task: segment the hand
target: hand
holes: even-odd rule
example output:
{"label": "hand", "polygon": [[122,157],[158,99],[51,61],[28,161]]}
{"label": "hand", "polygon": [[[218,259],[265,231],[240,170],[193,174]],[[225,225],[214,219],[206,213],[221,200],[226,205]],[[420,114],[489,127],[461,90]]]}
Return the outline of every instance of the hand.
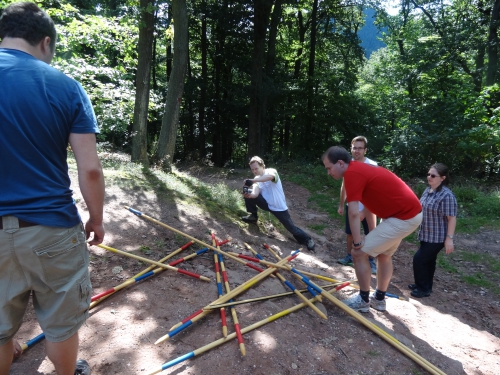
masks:
{"label": "hand", "polygon": [[93,231],[94,235],[92,239],[89,243],[89,245],[97,245],[102,243],[104,238],[105,233],[104,228],[102,224],[96,224],[92,223],[89,219],[89,221],[87,221],[85,225],[86,239],[88,240],[90,236],[90,233]]}
{"label": "hand", "polygon": [[344,205],[341,205],[340,207],[340,204],[337,213],[338,211],[339,215],[343,216],[344,214]]}
{"label": "hand", "polygon": [[22,350],[21,346],[17,340],[13,340],[14,350],[13,357],[16,358],[20,356],[23,352],[23,348]]}
{"label": "hand", "polygon": [[449,254],[453,252],[454,250],[454,246],[453,239],[447,237],[445,241],[445,248],[446,254]]}

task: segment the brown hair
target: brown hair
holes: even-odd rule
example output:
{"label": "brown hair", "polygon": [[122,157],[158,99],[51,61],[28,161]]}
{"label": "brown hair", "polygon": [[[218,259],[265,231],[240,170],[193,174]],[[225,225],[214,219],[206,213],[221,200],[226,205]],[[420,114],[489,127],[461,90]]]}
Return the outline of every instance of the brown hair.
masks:
{"label": "brown hair", "polygon": [[254,156],[250,159],[249,164],[249,165],[255,162],[257,162],[259,166],[260,166],[264,167],[265,165],[263,159],[257,156]]}
{"label": "brown hair", "polygon": [[433,168],[436,170],[440,177],[445,177],[445,178],[441,183],[434,191],[439,192],[442,188],[442,186],[446,186],[449,184],[450,180],[449,169],[445,164],[441,163],[435,163],[428,169]]}
{"label": "brown hair", "polygon": [[367,144],[368,142],[366,137],[362,136],[357,136],[351,141],[351,145],[352,145],[356,142],[359,141],[364,143],[364,147],[365,149],[367,148]]}

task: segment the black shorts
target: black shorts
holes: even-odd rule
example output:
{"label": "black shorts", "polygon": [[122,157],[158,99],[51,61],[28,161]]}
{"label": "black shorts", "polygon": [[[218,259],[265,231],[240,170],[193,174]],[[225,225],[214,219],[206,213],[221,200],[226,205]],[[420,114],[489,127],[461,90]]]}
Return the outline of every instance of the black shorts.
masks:
{"label": "black shorts", "polygon": [[[346,205],[345,208],[345,218],[346,224],[345,233],[349,235],[352,235],[352,233],[349,222],[348,213],[348,205]],[[364,230],[364,234],[367,235],[369,232],[368,224],[365,218],[361,222],[362,225]]]}

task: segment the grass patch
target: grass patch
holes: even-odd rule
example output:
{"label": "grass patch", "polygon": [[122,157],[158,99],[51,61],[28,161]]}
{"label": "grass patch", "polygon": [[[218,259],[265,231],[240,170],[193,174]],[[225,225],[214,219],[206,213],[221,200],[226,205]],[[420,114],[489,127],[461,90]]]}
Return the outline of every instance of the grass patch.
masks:
{"label": "grass patch", "polygon": [[437,266],[450,273],[458,273],[458,269],[451,263],[452,258],[443,254],[441,251],[438,255],[436,265],[437,263]]}
{"label": "grass patch", "polygon": [[313,230],[318,234],[321,235],[323,234],[323,230],[329,226],[325,224],[319,224],[315,225],[310,225],[307,227]]}
{"label": "grass patch", "polygon": [[288,180],[308,189],[310,193],[309,202],[313,203],[317,206],[318,210],[327,213],[331,219],[343,220],[342,216],[338,215],[338,209],[341,181],[335,180],[328,175],[324,166],[317,164],[309,164],[302,165],[292,164],[285,165],[282,170],[283,177]]}

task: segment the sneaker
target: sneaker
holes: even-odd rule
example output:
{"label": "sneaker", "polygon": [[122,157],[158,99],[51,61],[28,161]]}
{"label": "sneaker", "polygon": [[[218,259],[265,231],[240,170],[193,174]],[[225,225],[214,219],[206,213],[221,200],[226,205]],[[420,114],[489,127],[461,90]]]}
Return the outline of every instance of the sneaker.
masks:
{"label": "sneaker", "polygon": [[365,301],[361,298],[360,294],[356,294],[356,295],[346,300],[342,301],[345,304],[352,309],[361,312],[369,312],[370,308],[370,303]]}
{"label": "sneaker", "polygon": [[375,293],[372,293],[370,296],[370,300],[369,305],[373,308],[379,311],[386,311],[386,303],[385,299],[381,300],[377,300],[375,297]]}
{"label": "sneaker", "polygon": [[313,238],[309,238],[306,243],[307,249],[310,251],[314,251],[315,245],[314,241],[311,239]]}
{"label": "sneaker", "polygon": [[258,217],[256,215],[252,214],[248,215],[243,217],[241,217],[241,220],[247,223],[256,223],[258,221]]}
{"label": "sneaker", "polygon": [[352,254],[348,254],[343,258],[338,260],[337,262],[343,265],[348,266],[353,266],[353,259],[351,255]]}
{"label": "sneaker", "polygon": [[89,375],[91,374],[91,370],[89,365],[87,361],[82,359],[79,359],[76,363],[76,365],[74,375]]}
{"label": "sneaker", "polygon": [[371,273],[376,275],[377,271],[377,266],[374,258],[369,258],[369,261],[371,269]]}

